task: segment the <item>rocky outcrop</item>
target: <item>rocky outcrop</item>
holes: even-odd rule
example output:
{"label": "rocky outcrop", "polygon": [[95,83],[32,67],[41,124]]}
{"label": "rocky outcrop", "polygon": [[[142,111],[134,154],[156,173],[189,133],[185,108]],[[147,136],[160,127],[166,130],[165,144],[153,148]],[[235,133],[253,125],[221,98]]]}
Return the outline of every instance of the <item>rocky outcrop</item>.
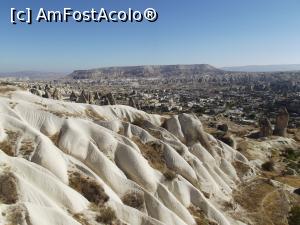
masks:
{"label": "rocky outcrop", "polygon": [[59,89],[55,88],[54,92],[53,92],[52,96],[54,100],[61,100],[62,99],[61,92],[60,93]]}
{"label": "rocky outcrop", "polygon": [[30,91],[31,93],[38,96],[42,96],[42,92],[36,88],[31,88]]}
{"label": "rocky outcrop", "polygon": [[94,100],[100,100],[101,98],[101,94],[100,93],[96,91],[94,94]]}
{"label": "rocky outcrop", "polygon": [[94,97],[92,93],[90,92],[89,92],[87,97],[89,105],[90,104],[94,104]]}
{"label": "rocky outcrop", "polygon": [[274,135],[281,136],[285,137],[287,134],[287,128],[289,120],[289,114],[286,108],[280,108],[280,109],[276,118],[275,128],[274,131]]}
{"label": "rocky outcrop", "polygon": [[87,93],[83,90],[80,95],[77,101],[77,103],[81,103],[92,104],[94,103],[94,95],[93,97],[92,93],[88,92]]}
{"label": "rocky outcrop", "polygon": [[88,101],[84,90],[83,89],[79,97],[78,98],[77,103],[88,103]]}
{"label": "rocky outcrop", "polygon": [[109,105],[116,105],[116,102],[114,97],[112,93],[108,93],[107,96],[107,100],[108,98]]}
{"label": "rocky outcrop", "polygon": [[48,99],[52,98],[51,93],[50,94],[49,90],[45,90],[45,94],[41,97],[48,98],[50,98]]}
{"label": "rocky outcrop", "polygon": [[260,137],[268,137],[272,135],[273,134],[273,130],[272,125],[268,118],[263,117],[263,119],[262,117],[259,121],[260,130],[260,134],[259,132]]}
{"label": "rocky outcrop", "polygon": [[128,102],[129,106],[130,106],[134,108],[138,108],[137,107],[136,103],[133,97],[129,97],[129,104]]}
{"label": "rocky outcrop", "polygon": [[[0,149],[0,197],[6,196],[6,203],[0,206],[0,221],[4,224],[19,224],[46,225],[61,224],[68,225],[91,224],[116,224],[101,218],[103,209],[108,209],[109,214],[128,225],[196,225],[196,217],[189,211],[191,206],[202,212],[203,219],[222,225],[239,225],[243,224],[225,212],[221,205],[232,199],[232,193],[240,179],[234,164],[238,162],[248,165],[248,160],[237,151],[205,132],[201,122],[196,115],[184,114],[176,116],[164,116],[149,114],[124,105],[112,106],[101,106],[54,101],[42,98],[44,104],[36,104],[38,97],[24,91],[16,91],[5,97],[1,97],[0,109],[2,113],[0,118],[1,142],[8,142],[14,148],[18,149],[19,142],[13,142],[8,134],[8,129],[17,133],[20,143],[30,139],[30,150],[24,154],[19,150],[13,158]],[[25,214],[18,223],[9,221],[12,216],[7,216],[7,209],[13,209],[21,204]],[[15,108],[8,107],[11,102],[18,104]],[[87,94],[81,93],[86,100]]]}
{"label": "rocky outcrop", "polygon": [[77,94],[73,91],[72,91],[69,98],[71,102],[77,102],[78,98]]}

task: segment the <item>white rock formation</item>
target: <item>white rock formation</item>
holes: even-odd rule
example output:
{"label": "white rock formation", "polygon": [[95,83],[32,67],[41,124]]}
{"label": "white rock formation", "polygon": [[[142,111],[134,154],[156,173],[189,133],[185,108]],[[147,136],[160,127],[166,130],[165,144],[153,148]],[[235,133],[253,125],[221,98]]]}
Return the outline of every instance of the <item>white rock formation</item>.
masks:
{"label": "white rock formation", "polygon": [[[2,92],[0,99],[0,175],[5,182],[0,183],[0,224],[18,223],[23,225],[51,225],[55,224],[74,225],[82,224],[75,215],[82,213],[86,216],[89,224],[102,224],[95,221],[92,205],[83,194],[72,188],[70,184],[70,172],[78,171],[96,181],[104,190],[109,199],[105,204],[111,207],[122,224],[141,225],[150,224],[165,225],[196,225],[195,218],[188,209],[192,205],[198,208],[211,220],[223,225],[242,224],[220,209],[220,204],[231,200],[232,191],[240,181],[233,163],[237,162],[247,165],[248,161],[243,155],[203,131],[201,122],[195,116],[184,114],[172,117],[164,117],[157,115],[151,115],[126,106],[97,106],[64,102],[42,98],[21,90]],[[129,192],[139,192],[142,197],[143,209],[138,210],[123,203],[122,198]],[[164,172],[174,172],[175,176],[168,179]],[[153,160],[154,155],[160,157],[157,161]]]}

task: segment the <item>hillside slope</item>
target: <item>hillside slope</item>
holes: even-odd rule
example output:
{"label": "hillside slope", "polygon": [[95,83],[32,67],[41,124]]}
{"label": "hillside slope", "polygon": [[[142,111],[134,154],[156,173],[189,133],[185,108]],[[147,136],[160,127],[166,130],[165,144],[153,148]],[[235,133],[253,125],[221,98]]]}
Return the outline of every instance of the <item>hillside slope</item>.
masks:
{"label": "hillside slope", "polygon": [[68,225],[120,224],[143,225],[184,225],[209,224],[232,225],[244,224],[231,215],[239,213],[240,208],[225,207],[231,205],[233,192],[242,180],[247,180],[254,175],[254,171],[248,160],[240,153],[204,132],[201,123],[196,116],[185,114],[174,116],[151,115],[126,106],[99,106],[62,102],[38,97],[14,87],[0,87],[0,110],[0,212],[0,224],[43,225],[63,224]]}

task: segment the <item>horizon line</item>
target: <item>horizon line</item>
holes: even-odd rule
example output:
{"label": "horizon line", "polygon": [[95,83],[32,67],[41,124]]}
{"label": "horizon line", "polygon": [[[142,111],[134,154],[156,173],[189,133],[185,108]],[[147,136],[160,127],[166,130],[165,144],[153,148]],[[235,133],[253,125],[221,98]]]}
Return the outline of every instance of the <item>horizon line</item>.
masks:
{"label": "horizon line", "polygon": [[15,73],[26,73],[24,72],[45,73],[64,74],[71,73],[75,71],[93,70],[97,69],[114,68],[134,67],[153,66],[180,66],[201,65],[208,65],[214,67],[218,69],[226,68],[247,67],[252,67],[277,66],[300,66],[300,62],[299,64],[295,63],[287,64],[255,64],[237,65],[219,66],[215,66],[211,64],[207,63],[197,63],[185,64],[187,63],[180,64],[176,63],[174,64],[147,64],[127,65],[116,65],[102,66],[90,68],[76,69],[67,70],[63,71],[47,70],[47,71],[31,69],[25,70],[9,71],[11,72],[5,71],[0,71],[1,75],[2,74],[8,73],[6,74]]}

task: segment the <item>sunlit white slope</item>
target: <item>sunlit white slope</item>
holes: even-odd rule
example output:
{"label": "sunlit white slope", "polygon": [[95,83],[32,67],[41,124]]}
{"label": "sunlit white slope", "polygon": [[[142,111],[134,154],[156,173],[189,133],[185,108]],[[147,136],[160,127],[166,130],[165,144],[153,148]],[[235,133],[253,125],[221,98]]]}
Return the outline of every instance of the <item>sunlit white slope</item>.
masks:
{"label": "sunlit white slope", "polygon": [[[105,224],[100,218],[103,207],[112,209],[117,218],[113,224],[129,224],[136,225],[153,224],[164,225],[195,225],[197,216],[191,208],[197,208],[203,215],[203,219],[210,220],[222,225],[243,224],[234,220],[225,212],[220,209],[220,204],[231,201],[231,192],[241,180],[234,166],[235,162],[248,166],[247,158],[203,131],[201,122],[194,116],[186,114],[175,116],[167,116],[151,115],[126,106],[100,106],[62,102],[41,98],[18,89],[3,92],[0,98],[0,160],[0,177],[3,181],[0,190],[1,212],[0,223],[7,223],[15,218],[22,224],[34,225],[71,224]],[[102,197],[107,196],[103,202],[95,202],[98,196],[92,199],[84,186],[92,182],[103,192]],[[138,207],[126,203],[126,197],[133,193],[137,196],[135,200],[139,203]],[[83,179],[80,184],[73,183],[77,179]],[[251,167],[246,175],[251,175]]]}

